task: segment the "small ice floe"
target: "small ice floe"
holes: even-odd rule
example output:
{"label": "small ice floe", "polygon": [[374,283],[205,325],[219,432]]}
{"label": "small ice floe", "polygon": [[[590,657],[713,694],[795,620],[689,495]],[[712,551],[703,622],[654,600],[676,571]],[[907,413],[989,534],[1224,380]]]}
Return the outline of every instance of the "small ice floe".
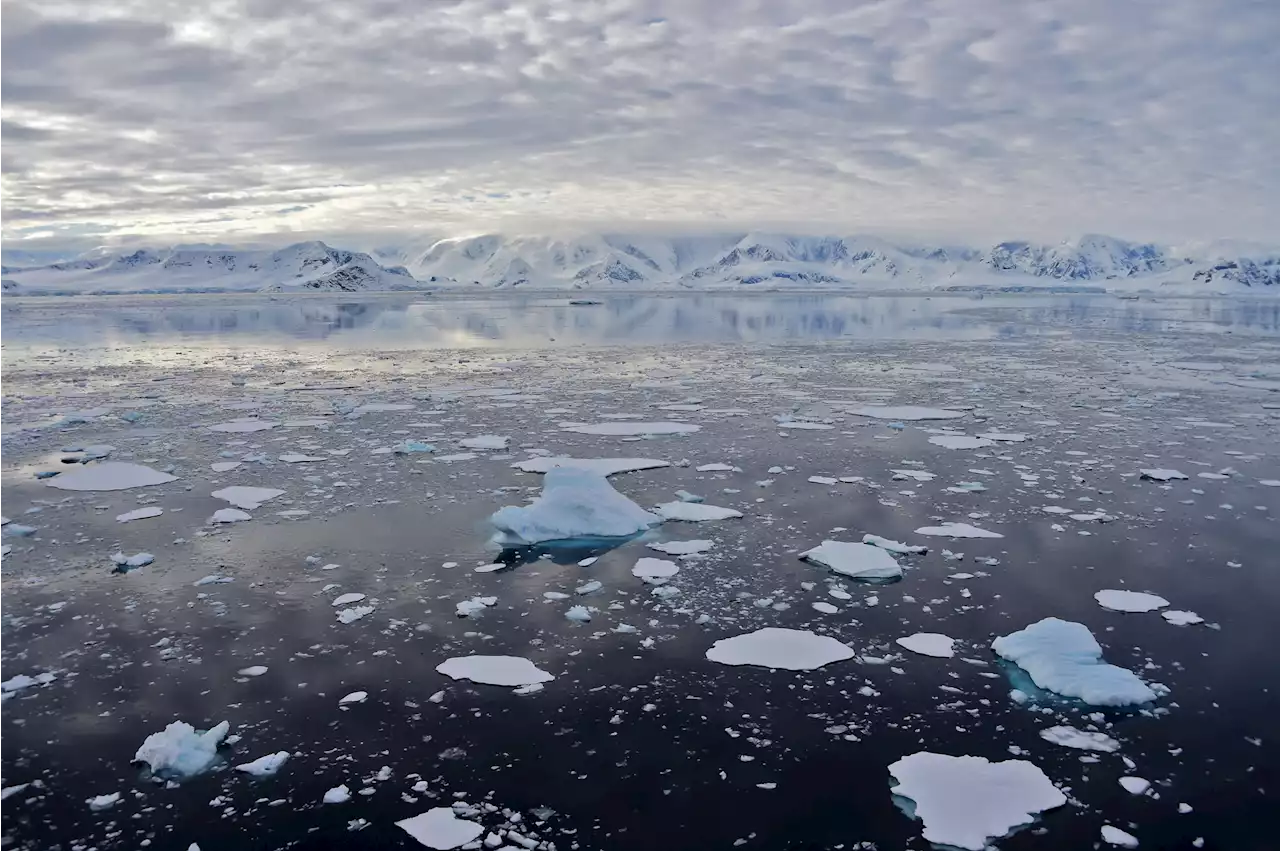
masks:
{"label": "small ice floe", "polygon": [[591,580],[575,588],[575,593],[579,595],[585,595],[593,593],[599,590],[603,587],[603,583],[597,580]]}
{"label": "small ice floe", "polygon": [[150,518],[162,515],[164,512],[162,508],[156,507],[144,507],[120,514],[115,517],[116,521],[120,523],[126,523],[138,520]]}
{"label": "small ice floe", "polygon": [[397,412],[414,410],[414,405],[402,403],[370,402],[358,406],[353,409],[352,413],[360,414],[380,412]]}
{"label": "small ice floe", "polygon": [[628,537],[660,523],[662,518],[645,510],[614,489],[604,477],[595,473],[571,467],[556,467],[546,472],[542,494],[526,507],[508,506],[494,513],[489,520],[499,530],[495,539],[500,543],[517,546],[586,537]]}
{"label": "small ice floe", "polygon": [[328,460],[325,456],[314,456],[301,453],[283,453],[277,459],[288,464],[321,462]]}
{"label": "small ice floe", "polygon": [[406,440],[391,448],[393,453],[399,455],[432,453],[435,452],[435,446],[421,441]]}
{"label": "small ice floe", "polygon": [[869,405],[847,409],[847,413],[878,419],[913,421],[950,419],[959,418],[965,416],[964,412],[945,409],[919,406],[888,406]]}
{"label": "small ice floe", "polygon": [[252,516],[246,512],[235,508],[223,508],[214,512],[209,519],[209,522],[213,524],[228,524],[248,521],[252,520]]}
{"label": "small ice floe", "polygon": [[987,432],[978,434],[978,437],[989,440],[998,442],[1017,443],[1025,442],[1029,439],[1028,435],[1021,433]]}
{"label": "small ice floe", "polygon": [[118,551],[110,556],[111,560],[116,566],[116,572],[127,572],[128,570],[148,565],[154,562],[155,558],[153,554],[145,552],[140,552],[126,557],[123,552]]}
{"label": "small ice floe", "polygon": [[231,486],[210,493],[212,497],[231,503],[235,507],[246,510],[255,510],[262,504],[284,494],[285,490],[271,488],[244,486]]}
{"label": "small ice floe", "polygon": [[613,421],[608,422],[585,424],[573,424],[562,426],[563,430],[582,434],[610,436],[634,436],[688,434],[700,431],[701,426],[688,423],[663,421],[657,422]]}
{"label": "small ice floe", "polygon": [[250,762],[236,765],[236,770],[258,777],[274,775],[291,755],[286,751],[280,751],[259,758]]}
{"label": "small ice floe", "polygon": [[0,788],[0,801],[6,800],[12,796],[20,793],[30,787],[32,783],[24,783]]}
{"label": "small ice floe", "polygon": [[1140,470],[1141,478],[1146,479],[1163,482],[1173,480],[1185,480],[1189,478],[1186,474],[1173,469],[1157,468]]}
{"label": "small ice floe", "polygon": [[921,751],[903,758],[888,767],[896,783],[891,792],[914,803],[912,815],[924,823],[923,837],[930,843],[973,851],[984,851],[990,839],[1006,836],[1015,829],[1033,822],[1037,814],[1064,805],[1068,799],[1036,765],[1024,760],[1010,760],[993,763],[982,757],[970,756],[957,757]]}
{"label": "small ice floe", "polygon": [[631,571],[633,575],[650,584],[662,584],[678,573],[680,568],[675,562],[667,560],[647,557],[642,557],[636,562]]}
{"label": "small ice floe", "polygon": [[995,539],[1004,538],[1002,534],[977,527],[966,523],[952,522],[947,522],[937,526],[928,526],[915,529],[915,533],[920,535],[959,538],[984,538]]}
{"label": "small ice floe", "polygon": [[929,443],[950,449],[962,450],[982,448],[995,445],[995,441],[986,438],[964,435],[945,434],[943,435],[933,435],[928,438]]}
{"label": "small ice floe", "polygon": [[269,668],[267,666],[255,665],[238,670],[237,673],[239,676],[250,677],[256,677],[261,676],[268,672]]}
{"label": "small ice floe", "polygon": [[484,611],[484,610],[497,604],[497,597],[493,596],[486,596],[484,597],[476,597],[456,603],[456,614],[460,617],[469,617]]}
{"label": "small ice floe", "polygon": [[726,665],[746,665],[785,670],[813,670],[835,662],[853,658],[856,654],[852,648],[833,638],[816,634],[810,631],[771,627],[766,627],[753,632],[718,640],[706,652],[706,659]]}
{"label": "small ice floe", "polygon": [[478,566],[472,569],[474,573],[492,573],[501,571],[509,567],[509,565],[498,562],[500,563],[491,563]]}
{"label": "small ice floe", "polygon": [[23,538],[35,535],[39,528],[26,525],[14,523],[10,523],[4,527],[4,535],[8,537],[19,537]]}
{"label": "small ice floe", "polygon": [[178,720],[169,724],[163,731],[149,735],[137,751],[132,761],[146,763],[154,776],[169,779],[179,779],[192,776],[206,769],[217,758],[217,748],[227,736],[230,728],[229,722],[224,721],[204,732],[198,732],[189,724]]}
{"label": "small ice floe", "polygon": [[549,470],[558,467],[571,467],[595,473],[606,477],[620,473],[668,467],[671,463],[663,460],[642,458],[575,458],[563,456],[554,457],[537,457],[515,462],[512,466],[525,472],[538,473],[545,473]]}
{"label": "small ice floe", "polygon": [[912,635],[896,639],[897,644],[915,653],[938,658],[951,658],[955,655],[954,646],[956,640],[942,634],[934,633],[917,633]]}
{"label": "small ice floe", "polygon": [[123,796],[118,792],[114,792],[109,794],[96,796],[86,800],[91,811],[101,811],[109,809],[121,802]]}
{"label": "small ice floe", "polygon": [[998,655],[1016,664],[1026,672],[1037,686],[1064,696],[1079,698],[1088,704],[1100,706],[1121,706],[1146,703],[1156,699],[1155,691],[1130,671],[1102,661],[1102,649],[1085,625],[1052,617],[1048,617],[1011,634],[994,639],[991,647]]}
{"label": "small ice floe", "polygon": [[269,421],[252,418],[243,418],[209,426],[209,431],[225,433],[250,433],[273,429],[281,424],[276,421]]}
{"label": "small ice floe", "polygon": [[565,618],[568,620],[581,623],[585,623],[591,621],[591,612],[587,607],[580,605],[576,605],[569,608],[565,613]]}
{"label": "small ice floe", "polygon": [[715,521],[743,517],[742,512],[733,509],[700,503],[681,501],[659,504],[654,511],[661,519],[671,521],[698,522]]}
{"label": "small ice floe", "polygon": [[482,450],[505,450],[508,446],[510,439],[509,437],[490,434],[485,434],[474,437],[462,439],[459,443],[462,447],[469,449]]}
{"label": "small ice floe", "polygon": [[906,555],[916,555],[928,553],[928,547],[921,545],[909,545],[869,533],[863,536],[862,543],[874,546],[892,553]]}
{"label": "small ice floe", "polygon": [[497,655],[473,655],[450,658],[436,667],[437,672],[458,680],[468,680],[476,683],[500,686],[516,687],[548,682],[555,679],[554,675],[540,669],[528,658]]}
{"label": "small ice floe", "polygon": [[579,560],[576,564],[581,567],[588,567],[594,564],[599,560],[599,556],[592,556]]}
{"label": "small ice floe", "polygon": [[364,605],[362,606],[356,606],[339,610],[336,614],[338,622],[345,625],[352,623],[370,614],[375,611],[375,607],[371,605]]}
{"label": "small ice floe", "polygon": [[1151,783],[1146,779],[1134,776],[1125,776],[1118,779],[1119,784],[1129,793],[1135,795],[1143,795],[1150,789]]}
{"label": "small ice floe", "polygon": [[341,595],[334,599],[331,604],[334,607],[348,606],[366,599],[366,595],[358,592],[349,592]]}
{"label": "small ice floe", "polygon": [[830,430],[835,429],[833,425],[827,423],[817,422],[811,420],[795,419],[788,416],[774,417],[774,419],[779,429],[808,430]]}
{"label": "small ice floe", "polygon": [[694,469],[698,472],[742,472],[742,469],[726,463],[717,462],[700,465]]}
{"label": "small ice floe", "polygon": [[1139,845],[1139,840],[1132,835],[1120,829],[1110,825],[1105,825],[1101,827],[1101,836],[1104,842],[1110,845],[1125,848],[1137,848]]}
{"label": "small ice floe", "polygon": [[856,579],[869,580],[884,580],[900,578],[903,574],[902,568],[888,551],[867,543],[856,543],[826,540],[818,546],[800,554],[800,558],[826,567],[836,573]]}
{"label": "small ice floe", "polygon": [[811,603],[811,607],[818,612],[825,614],[837,614],[840,610],[837,606],[823,601],[816,601]]}
{"label": "small ice floe", "polygon": [[678,490],[674,493],[680,502],[693,503],[705,503],[705,498],[701,496],[685,490]]}
{"label": "small ice floe", "polygon": [[177,480],[176,476],[141,465],[121,462],[107,462],[99,464],[84,466],[46,481],[47,486],[57,489],[73,491],[115,491],[163,484]]}
{"label": "small ice floe", "polygon": [[395,822],[396,826],[401,828],[420,844],[438,851],[448,851],[475,842],[486,830],[481,824],[469,820],[458,818],[451,807],[436,807],[416,816]]}
{"label": "small ice floe", "polygon": [[1168,622],[1176,626],[1182,626],[1199,624],[1204,622],[1204,619],[1195,612],[1180,610],[1169,610],[1161,612],[1161,616]]}
{"label": "small ice floe", "polygon": [[1111,737],[1099,732],[1083,731],[1069,725],[1058,725],[1041,730],[1039,734],[1042,739],[1061,746],[1081,750],[1104,752],[1117,752],[1120,748],[1120,743]]}
{"label": "small ice floe", "polygon": [[813,476],[809,476],[807,480],[810,483],[825,485],[833,485],[837,484],[839,480],[837,478],[833,477],[815,475]]}
{"label": "small ice floe", "polygon": [[327,804],[337,804],[344,803],[350,800],[351,795],[350,790],[345,784],[341,784],[326,791],[322,798],[322,803]]}
{"label": "small ice floe", "polygon": [[458,453],[448,454],[437,456],[435,460],[442,462],[452,462],[472,460],[478,457],[475,452],[462,452]]}
{"label": "small ice floe", "polygon": [[922,470],[906,469],[892,469],[893,479],[909,479],[920,482],[926,482],[931,481],[936,478],[936,474]]}
{"label": "small ice floe", "polygon": [[204,576],[192,584],[196,587],[200,587],[215,584],[223,584],[233,582],[233,578],[216,574]]}
{"label": "small ice floe", "polygon": [[671,541],[652,543],[647,544],[648,548],[670,555],[680,556],[697,554],[709,551],[714,548],[714,543],[709,540],[690,540],[686,541]]}
{"label": "small ice floe", "polygon": [[339,699],[338,706],[347,706],[365,702],[368,698],[368,691],[356,691],[346,695]]}
{"label": "small ice floe", "polygon": [[0,692],[7,696],[37,685],[46,685],[56,680],[56,675],[51,672],[45,672],[34,676],[19,674],[0,683]]}
{"label": "small ice floe", "polygon": [[1169,605],[1169,601],[1154,594],[1120,590],[1106,589],[1094,593],[1095,599],[1101,607],[1113,611],[1135,613],[1143,613],[1159,609]]}

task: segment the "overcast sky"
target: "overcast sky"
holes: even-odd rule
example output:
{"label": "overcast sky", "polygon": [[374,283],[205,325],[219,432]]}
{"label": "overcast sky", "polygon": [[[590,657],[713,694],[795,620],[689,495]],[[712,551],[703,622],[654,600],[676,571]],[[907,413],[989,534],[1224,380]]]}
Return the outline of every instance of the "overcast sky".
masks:
{"label": "overcast sky", "polygon": [[6,0],[3,9],[3,234],[7,238],[137,235],[237,239],[265,233],[431,232],[554,225],[616,228],[639,222],[705,227],[788,226],[839,233],[884,232],[931,238],[1064,238],[1091,231],[1159,241],[1230,236],[1280,242],[1280,3],[1275,0],[330,0]]}

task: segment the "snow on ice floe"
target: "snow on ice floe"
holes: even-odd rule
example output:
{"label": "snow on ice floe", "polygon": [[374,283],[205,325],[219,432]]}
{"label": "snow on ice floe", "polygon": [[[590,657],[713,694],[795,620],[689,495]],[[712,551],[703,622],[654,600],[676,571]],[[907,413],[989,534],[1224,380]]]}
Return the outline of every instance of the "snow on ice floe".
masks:
{"label": "snow on ice floe", "polygon": [[548,682],[555,679],[554,675],[540,669],[530,660],[522,657],[495,655],[473,655],[451,658],[435,667],[438,672],[454,679],[465,680],[482,684],[513,687],[526,686]]}
{"label": "snow on ice floe", "polygon": [[395,822],[395,824],[424,846],[439,851],[446,851],[474,842],[486,831],[481,824],[457,817],[452,808],[446,807],[436,807],[416,816]]}
{"label": "snow on ice floe", "polygon": [[1132,835],[1120,829],[1110,825],[1103,825],[1100,832],[1103,840],[1110,845],[1126,848],[1137,848],[1139,845],[1139,840]]}
{"label": "snow on ice floe", "polygon": [[1154,594],[1120,590],[1114,590],[1108,589],[1095,592],[1094,596],[1099,605],[1106,609],[1121,612],[1141,613],[1155,610],[1168,606],[1170,602]]}
{"label": "snow on ice floe", "polygon": [[1120,748],[1120,742],[1102,733],[1097,732],[1083,731],[1067,725],[1058,725],[1041,730],[1039,734],[1042,739],[1061,746],[1082,750],[1105,752],[1117,752]]}
{"label": "snow on ice floe", "polygon": [[1014,829],[1033,822],[1037,814],[1064,805],[1068,799],[1036,765],[1024,760],[1010,760],[994,763],[977,756],[952,756],[921,751],[902,758],[888,767],[896,783],[891,790],[894,795],[909,799],[914,803],[914,817],[924,823],[923,837],[931,843],[974,851],[984,851],[990,839],[1006,836]]}
{"label": "snow on ice floe", "polygon": [[210,467],[213,472],[228,472],[241,466],[242,462],[240,461],[225,461],[223,462],[216,462],[211,464]]}
{"label": "snow on ice floe", "polygon": [[57,489],[75,491],[113,491],[158,485],[178,480],[176,476],[142,465],[122,462],[104,462],[85,466],[46,480],[46,486]]}
{"label": "snow on ice floe", "polygon": [[958,538],[984,538],[995,539],[1004,538],[1002,534],[983,529],[966,523],[948,522],[941,525],[917,528],[914,533],[929,536],[949,537]]}
{"label": "snow on ice floe", "polygon": [[249,433],[273,429],[281,424],[276,421],[267,421],[251,418],[244,418],[209,426],[210,431],[226,433]]}
{"label": "snow on ice floe", "polygon": [[786,670],[813,670],[834,662],[848,660],[856,655],[852,648],[833,638],[816,634],[810,631],[771,627],[766,627],[753,632],[718,640],[706,652],[706,659],[726,665],[747,665]]}
{"label": "snow on ice floe", "polygon": [[252,510],[258,508],[261,504],[284,494],[284,490],[272,488],[241,486],[232,486],[212,492],[212,497],[228,502],[239,509]]}
{"label": "snow on ice floe", "polygon": [[648,548],[670,555],[680,556],[697,554],[709,551],[714,548],[714,543],[709,540],[688,540],[684,541],[668,541],[651,543],[647,544]]}
{"label": "snow on ice floe", "polygon": [[656,514],[663,520],[674,521],[697,522],[715,521],[743,517],[742,512],[733,509],[699,503],[678,501],[658,505],[655,510]]}
{"label": "snow on ice floe", "polygon": [[344,784],[340,785],[327,790],[322,797],[323,804],[337,804],[344,803],[350,800],[351,795],[349,787]]}
{"label": "snow on ice floe", "polygon": [[1016,664],[1026,672],[1037,686],[1060,695],[1079,698],[1088,704],[1100,706],[1122,706],[1153,701],[1157,697],[1153,689],[1128,670],[1102,661],[1102,648],[1085,625],[1052,617],[1048,617],[1011,634],[994,639],[991,647],[998,655]]}
{"label": "snow on ice floe", "polygon": [[234,769],[254,776],[261,777],[274,775],[290,756],[288,751],[280,751],[259,758],[250,762],[236,765]]}
{"label": "snow on ice floe", "polygon": [[469,449],[486,450],[505,450],[508,446],[510,439],[509,437],[490,434],[487,434],[463,439],[459,442],[462,447]]}
{"label": "snow on ice floe", "polygon": [[116,521],[120,523],[126,523],[138,520],[159,516],[164,513],[163,509],[158,507],[144,507],[120,514],[115,517]]}
{"label": "snow on ice floe", "polygon": [[96,796],[86,800],[91,811],[101,811],[112,808],[123,799],[118,791],[110,794]]}
{"label": "snow on ice floe", "polygon": [[198,732],[189,724],[178,720],[169,724],[163,731],[149,735],[137,751],[132,761],[146,763],[154,775],[167,778],[182,778],[192,776],[202,771],[215,761],[219,744],[226,738],[230,728],[229,722],[224,721],[204,732]]}
{"label": "snow on ice floe", "polygon": [[1173,480],[1185,480],[1189,478],[1186,474],[1174,469],[1160,468],[1140,469],[1141,478],[1163,482]]}
{"label": "snow on ice floe", "polygon": [[345,625],[352,623],[370,614],[375,611],[375,607],[371,605],[361,605],[348,608],[340,609],[336,614],[338,622]]}
{"label": "snow on ice floe", "polygon": [[592,472],[605,477],[620,473],[668,467],[671,463],[660,459],[634,458],[575,458],[563,456],[554,457],[536,457],[515,462],[512,466],[525,472],[536,473],[545,473],[549,470],[558,467],[570,467]]}
{"label": "snow on ice floe", "polygon": [[699,431],[702,427],[695,424],[665,421],[651,422],[621,421],[612,421],[592,424],[571,424],[562,426],[563,430],[582,434],[612,436],[634,436],[687,434]]}
{"label": "snow on ice floe", "polygon": [[356,691],[343,696],[338,702],[338,706],[343,706],[352,705],[365,702],[368,697],[368,691]]}
{"label": "snow on ice floe", "polygon": [[507,506],[494,513],[489,520],[499,531],[495,538],[499,543],[516,546],[586,537],[627,537],[643,531],[661,522],[662,518],[645,510],[614,489],[603,475],[572,467],[557,467],[547,470],[542,492],[529,506]]}
{"label": "snow on ice floe", "polygon": [[995,441],[986,438],[963,435],[944,434],[929,436],[928,442],[945,448],[961,450],[982,448],[995,445]]}
{"label": "snow on ice floe", "polygon": [[648,557],[642,557],[636,562],[631,571],[633,575],[650,584],[659,584],[668,580],[679,572],[679,566],[673,561]]}
{"label": "snow on ice floe", "polygon": [[228,524],[252,520],[251,515],[244,511],[233,508],[226,508],[215,511],[208,521],[214,524]]}
{"label": "snow on ice floe", "polygon": [[1176,626],[1182,626],[1199,624],[1204,622],[1204,619],[1195,612],[1179,610],[1168,610],[1160,613],[1167,622]]}
{"label": "snow on ice floe", "polygon": [[848,413],[871,418],[906,421],[934,420],[959,418],[965,416],[964,412],[945,409],[919,406],[883,406],[869,405],[847,409]]}
{"label": "snow on ice floe", "polygon": [[896,639],[897,644],[913,652],[923,655],[940,658],[951,658],[955,656],[954,645],[956,640],[942,634],[934,633],[917,633],[912,635]]}
{"label": "snow on ice floe", "polygon": [[862,543],[871,545],[895,554],[908,555],[926,554],[929,547],[921,545],[909,545],[876,535],[868,533],[863,536]]}
{"label": "snow on ice floe", "polygon": [[357,592],[345,593],[334,599],[331,604],[334,607],[338,607],[347,606],[361,601],[367,598],[365,594]]}
{"label": "snow on ice floe", "polygon": [[857,579],[892,579],[901,577],[903,573],[901,566],[886,550],[867,543],[856,543],[826,540],[818,546],[800,554],[800,558],[822,565],[839,574]]}
{"label": "snow on ice floe", "polygon": [[783,417],[774,419],[780,429],[809,430],[830,430],[835,429],[833,425],[829,424],[804,420],[797,420]]}

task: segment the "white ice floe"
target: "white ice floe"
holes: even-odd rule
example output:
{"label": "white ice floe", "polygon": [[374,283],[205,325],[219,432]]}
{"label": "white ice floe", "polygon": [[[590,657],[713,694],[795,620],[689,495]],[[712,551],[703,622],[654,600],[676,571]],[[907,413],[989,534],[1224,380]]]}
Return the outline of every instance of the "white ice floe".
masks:
{"label": "white ice floe", "polygon": [[800,554],[800,558],[822,565],[839,574],[857,579],[891,579],[903,576],[901,565],[886,550],[867,543],[857,543],[825,540],[818,546]]}
{"label": "white ice floe", "polygon": [[483,834],[485,829],[481,824],[457,817],[452,808],[446,807],[436,807],[414,817],[395,822],[395,824],[424,846],[439,851],[447,851],[473,842]]}
{"label": "white ice floe", "polygon": [[486,434],[460,440],[460,445],[468,449],[485,450],[505,450],[508,446],[510,438],[505,436]]}
{"label": "white ice floe", "polygon": [[933,435],[928,438],[928,442],[945,448],[961,450],[982,448],[994,445],[994,441],[986,438],[963,435],[944,434],[946,435]]}
{"label": "white ice floe", "polygon": [[1107,589],[1095,592],[1094,596],[1099,605],[1106,609],[1119,612],[1142,613],[1162,608],[1169,605],[1169,601],[1154,594],[1122,590]]}
{"label": "white ice floe", "polygon": [[1117,752],[1120,748],[1120,743],[1115,739],[1102,733],[1097,732],[1083,731],[1067,725],[1058,725],[1041,730],[1039,734],[1042,739],[1061,746],[1081,750],[1105,752]]}
{"label": "white ice floe", "polygon": [[212,497],[228,502],[239,509],[254,510],[264,503],[284,494],[285,490],[271,488],[244,486],[231,486],[210,493]]}
{"label": "white ice floe", "polygon": [[987,432],[978,434],[977,436],[984,439],[998,442],[1017,443],[1025,442],[1029,439],[1028,435],[1021,433]]}
{"label": "white ice floe", "polygon": [[156,507],[144,507],[120,514],[115,517],[116,521],[120,523],[126,523],[138,520],[151,518],[162,515],[164,512],[162,508]]}
{"label": "white ice floe", "polygon": [[673,561],[648,557],[642,557],[636,562],[631,571],[633,575],[648,583],[659,584],[668,580],[679,572],[679,566]]}
{"label": "white ice floe", "polygon": [[274,775],[289,757],[290,753],[286,751],[280,751],[259,758],[250,762],[236,765],[234,769],[254,776],[261,777]]}
{"label": "white ice floe", "polygon": [[215,524],[228,524],[253,520],[251,515],[244,511],[233,508],[223,508],[214,512],[209,519],[209,522]]}
{"label": "white ice floe", "polygon": [[837,606],[823,601],[816,601],[811,603],[811,607],[818,612],[825,614],[837,614],[840,610]]}
{"label": "white ice floe", "polygon": [[323,456],[316,456],[299,453],[284,453],[279,456],[280,461],[288,464],[322,462],[330,459]]}
{"label": "white ice floe", "polygon": [[375,607],[371,605],[361,605],[339,610],[336,614],[338,622],[345,625],[352,623],[370,614],[375,611]]}
{"label": "white ice floe", "polygon": [[1169,610],[1161,612],[1161,616],[1168,622],[1176,626],[1182,626],[1199,624],[1204,622],[1204,619],[1195,612],[1180,610]]}
{"label": "white ice floe", "polygon": [[0,683],[0,693],[8,695],[36,685],[46,685],[57,680],[56,675],[51,672],[45,672],[34,676],[19,674]]}
{"label": "white ice floe", "polygon": [[571,467],[589,471],[606,477],[619,473],[669,467],[671,462],[657,459],[637,458],[575,458],[563,456],[537,457],[515,462],[512,466],[525,472],[538,473],[545,473],[549,470],[558,467]]}
{"label": "white ice floe", "polygon": [[126,557],[123,552],[119,551],[111,555],[111,561],[119,567],[134,568],[145,566],[154,562],[155,558],[153,554],[145,552],[140,552]]}
{"label": "white ice floe", "polygon": [[199,587],[215,584],[225,584],[234,581],[232,577],[215,574],[205,576],[193,583],[194,586]]}
{"label": "white ice floe", "polygon": [[565,613],[565,618],[568,620],[581,623],[585,623],[591,621],[591,610],[584,606],[580,605],[576,605],[569,608]]}
{"label": "white ice floe", "polygon": [[211,471],[220,473],[232,471],[242,465],[242,461],[224,461],[222,462],[215,462],[210,465]]}
{"label": "white ice floe", "polygon": [[955,655],[954,646],[956,640],[942,634],[934,633],[917,633],[912,635],[896,639],[897,644],[913,652],[923,655],[941,658],[951,658]]}
{"label": "white ice floe", "polygon": [[661,518],[645,510],[614,489],[604,477],[595,473],[571,467],[558,467],[547,470],[541,495],[528,506],[507,506],[494,513],[489,520],[499,530],[496,539],[499,543],[519,546],[542,542],[587,537],[626,537],[643,531],[661,522]]}
{"label": "white ice floe", "polygon": [[1004,837],[1014,829],[1033,822],[1037,814],[1064,805],[1068,799],[1036,765],[1024,760],[1010,760],[994,763],[977,756],[952,756],[921,751],[904,757],[888,767],[896,783],[891,793],[914,801],[914,816],[924,823],[923,837],[931,843],[974,851],[984,851],[990,839]]}
{"label": "white ice floe", "polygon": [[823,423],[806,420],[798,420],[786,418],[776,419],[778,427],[782,429],[807,430],[831,430],[835,427],[830,424]]}
{"label": "white ice floe", "polygon": [[832,485],[837,484],[839,480],[837,478],[833,477],[815,475],[813,476],[809,476],[807,480],[810,483],[825,485]]}
{"label": "white ice floe", "polygon": [[366,595],[358,592],[351,592],[342,594],[333,600],[331,604],[334,607],[348,606],[366,599]]}
{"label": "white ice floe", "polygon": [[451,658],[437,666],[436,671],[454,679],[460,679],[483,684],[514,687],[548,682],[555,679],[554,675],[540,669],[528,658],[509,656],[472,655]]}
{"label": "white ice floe", "polygon": [[456,614],[460,617],[469,617],[479,613],[497,604],[497,597],[493,596],[486,596],[484,597],[476,597],[456,603]]}
{"label": "white ice floe", "polygon": [[994,639],[992,649],[1000,656],[1014,663],[1027,672],[1037,686],[1064,696],[1079,698],[1089,704],[1103,706],[1120,706],[1145,703],[1155,699],[1156,693],[1131,671],[1102,662],[1102,649],[1085,625],[1052,617],[1048,617],[1011,634]]}
{"label": "white ice floe", "polygon": [[661,504],[656,507],[655,512],[661,519],[671,521],[699,522],[714,521],[743,517],[742,512],[728,508],[699,503],[677,501]]}
{"label": "white ice floe", "polygon": [[350,800],[351,795],[350,790],[345,784],[341,784],[326,791],[322,798],[322,802],[326,804],[337,804],[344,803]]}
{"label": "white ice floe", "polygon": [[652,543],[647,544],[648,548],[670,555],[680,556],[697,554],[709,551],[715,546],[711,540],[688,540],[686,541],[671,541]]}
{"label": "white ice floe", "polygon": [[457,453],[441,455],[435,457],[435,461],[446,462],[452,462],[470,460],[477,458],[476,453],[470,452]]}
{"label": "white ice floe", "polygon": [[893,469],[894,478],[910,479],[915,481],[924,482],[931,481],[936,478],[936,474],[926,471],[910,469]]}
{"label": "white ice floe", "polygon": [[1004,538],[1002,534],[980,528],[966,523],[946,522],[939,526],[929,526],[916,529],[914,533],[929,536],[949,537],[958,538],[984,538],[995,539]]}
{"label": "white ice floe", "polygon": [[46,485],[56,489],[75,491],[115,491],[163,484],[177,480],[176,476],[142,465],[122,462],[105,462],[81,467],[46,480]]}
{"label": "white ice floe", "polygon": [[210,431],[226,433],[249,433],[271,429],[281,425],[276,421],[268,421],[251,418],[244,418],[209,426]]}
{"label": "white ice floe", "polygon": [[101,811],[112,808],[122,800],[121,792],[114,792],[105,795],[101,795],[85,800],[91,811]]}
{"label": "white ice floe", "polygon": [[338,706],[343,706],[352,705],[365,702],[368,698],[368,691],[356,691],[343,696],[338,702]]}
{"label": "white ice floe", "polygon": [[1119,784],[1129,793],[1135,795],[1143,795],[1150,789],[1151,785],[1150,781],[1140,777],[1132,776],[1126,776],[1119,778]]}
{"label": "white ice floe", "polygon": [[189,724],[178,720],[169,724],[163,731],[149,735],[136,752],[132,762],[146,763],[154,775],[170,778],[179,778],[193,776],[206,768],[216,759],[218,746],[226,737],[230,728],[229,722],[224,721],[205,732],[198,732]]}
{"label": "white ice floe", "polygon": [[1101,829],[1101,837],[1108,844],[1115,846],[1126,848],[1137,848],[1139,845],[1139,840],[1132,835],[1120,829],[1110,825],[1104,825]]}
{"label": "white ice floe", "polygon": [[959,418],[965,416],[964,412],[945,409],[917,406],[883,406],[870,405],[847,409],[848,413],[871,418],[906,421],[934,420]]}
{"label": "white ice floe", "polygon": [[244,668],[237,671],[237,675],[248,677],[256,677],[261,676],[268,672],[269,668],[267,666],[257,665]]}
{"label": "white ice floe", "polygon": [[718,462],[714,463],[705,464],[695,467],[696,472],[741,472],[741,469],[732,465],[724,463]]}
{"label": "white ice floe", "polygon": [[909,545],[869,533],[863,536],[862,543],[871,545],[895,554],[910,555],[924,554],[928,552],[928,547],[921,545]]}
{"label": "white ice floe", "polygon": [[1179,471],[1173,469],[1157,468],[1139,470],[1142,478],[1158,481],[1183,480],[1189,479],[1187,475]]}
{"label": "white ice floe", "polygon": [[414,406],[410,404],[400,403],[371,402],[358,406],[353,409],[353,413],[361,414],[379,412],[397,412],[414,410]]}
{"label": "white ice floe", "polygon": [[655,422],[613,421],[588,424],[572,424],[562,427],[566,431],[592,435],[619,436],[688,434],[699,431],[701,426],[688,423],[663,421]]}
{"label": "white ice floe", "polygon": [[813,670],[835,662],[854,658],[854,650],[836,639],[804,630],[768,627],[748,633],[716,641],[706,652],[706,659],[726,665],[747,665],[786,670]]}

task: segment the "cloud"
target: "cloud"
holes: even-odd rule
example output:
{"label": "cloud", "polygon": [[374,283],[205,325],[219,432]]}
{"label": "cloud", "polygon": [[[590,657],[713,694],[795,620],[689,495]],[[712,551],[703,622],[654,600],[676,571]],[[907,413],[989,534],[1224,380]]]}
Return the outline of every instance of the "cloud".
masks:
{"label": "cloud", "polygon": [[1093,230],[1156,240],[1224,236],[1272,239],[1280,214],[1280,118],[1274,92],[1280,73],[1280,17],[1270,0],[1040,0],[1036,2],[917,0],[613,0],[585,4],[568,0],[233,0],[207,5],[165,0],[8,0],[3,31],[4,236],[53,226],[106,234],[173,234],[216,237],[272,231],[430,230],[510,221],[791,223],[848,232],[886,230],[927,234],[1054,238]]}

